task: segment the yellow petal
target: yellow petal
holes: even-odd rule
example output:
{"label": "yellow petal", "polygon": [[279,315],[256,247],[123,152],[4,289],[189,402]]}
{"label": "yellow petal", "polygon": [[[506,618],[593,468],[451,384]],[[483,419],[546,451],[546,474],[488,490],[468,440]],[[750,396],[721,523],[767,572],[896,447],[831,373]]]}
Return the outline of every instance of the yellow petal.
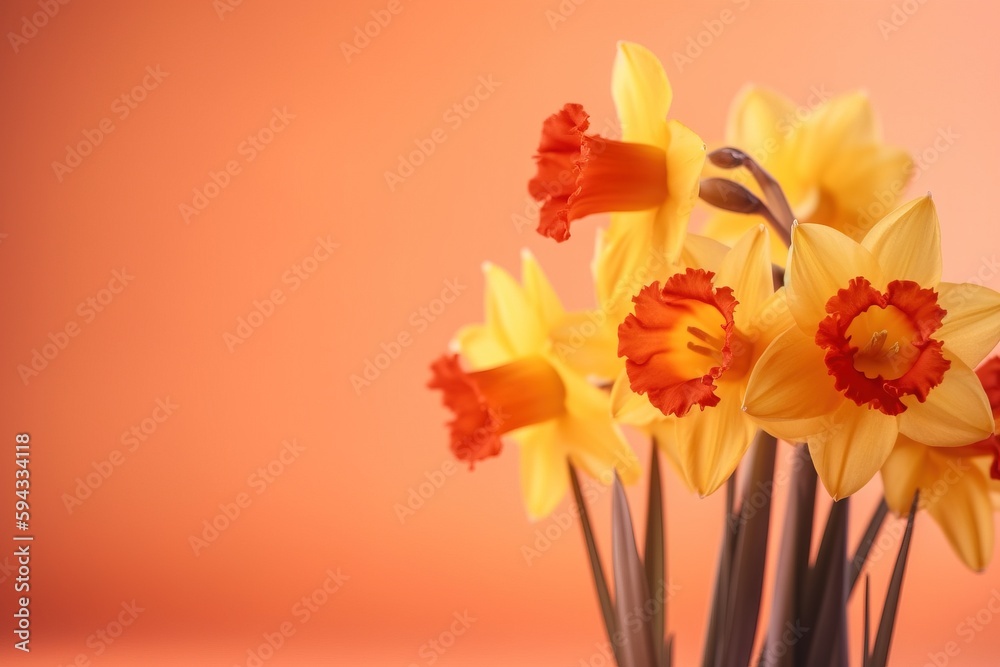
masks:
{"label": "yellow petal", "polygon": [[629,379],[625,370],[623,369],[613,384],[610,397],[612,417],[622,423],[636,426],[645,427],[665,419],[665,415],[657,408],[651,404],[647,397],[636,393],[631,389]]}
{"label": "yellow petal", "polygon": [[617,470],[624,483],[631,484],[639,478],[641,467],[637,459],[618,428],[612,423],[609,394],[585,381],[583,377],[568,372],[556,362],[566,389],[566,405],[568,414],[559,420],[558,437],[565,447],[574,463],[582,468],[592,476],[610,484],[613,470]]}
{"label": "yellow petal", "polygon": [[865,93],[858,91],[837,96],[816,108],[803,125],[799,138],[798,153],[801,159],[819,168],[838,152],[856,145],[874,143],[880,139],[876,118],[869,99]]}
{"label": "yellow petal", "polygon": [[923,471],[928,464],[927,457],[928,446],[920,444],[905,436],[900,434],[891,453],[881,468],[881,473],[886,503],[893,512],[903,516],[908,515],[916,492],[919,488]]}
{"label": "yellow petal", "polygon": [[617,52],[612,75],[612,94],[622,128],[623,141],[647,144],[666,148],[666,129],[664,124],[672,101],[672,90],[661,63],[652,52],[640,45],[623,41],[618,43]]}
{"label": "yellow petal", "polygon": [[611,215],[611,224],[606,232],[599,230],[593,270],[598,302],[611,321],[622,321],[631,308],[633,298],[642,288],[656,279],[654,275],[667,270],[668,260],[654,253],[651,240],[655,211],[642,211],[630,213],[616,213]]}
{"label": "yellow petal", "polygon": [[691,214],[698,200],[699,183],[706,156],[706,145],[700,137],[679,122],[671,120],[667,124],[669,146],[666,150],[668,198],[657,211],[652,240],[654,249],[661,250],[673,262],[680,254]]}
{"label": "yellow petal", "polygon": [[748,415],[754,418],[772,422],[809,419],[833,413],[846,399],[834,388],[834,380],[827,372],[823,350],[795,327],[776,337],[761,356],[750,375],[743,403]]}
{"label": "yellow petal", "polygon": [[726,138],[730,144],[748,151],[754,159],[767,166],[769,156],[773,155],[784,142],[790,128],[789,121],[794,117],[795,103],[777,92],[751,85],[740,91],[731,106],[727,124]]}
{"label": "yellow petal", "polygon": [[941,528],[950,543],[966,565],[974,571],[983,571],[992,557],[994,534],[993,515],[987,478],[966,459],[944,456],[931,456],[937,465],[925,472],[925,484],[921,494],[921,507],[926,501],[926,508]]}
{"label": "yellow petal", "polygon": [[[777,92],[760,88],[751,88],[743,99],[737,99],[738,107],[731,108],[727,129],[728,144],[744,151],[767,171],[779,182],[787,199],[794,209],[812,187],[797,164],[797,138],[801,131],[801,107]],[[742,170],[729,170],[726,174],[717,174],[735,181],[746,187],[755,194],[762,196],[761,190],[755,179]]]}
{"label": "yellow petal", "polygon": [[746,330],[765,302],[774,292],[774,283],[769,248],[769,233],[764,225],[759,225],[746,233],[725,258],[714,281],[715,287],[728,286],[733,288],[735,297],[739,302],[734,313],[737,328]]}
{"label": "yellow petal", "polygon": [[989,457],[967,458],[951,454],[959,450],[925,446],[901,435],[892,453],[881,469],[886,501],[891,509],[901,515],[908,515],[915,491],[920,490],[919,508],[927,510],[940,527],[960,558],[973,570],[983,570],[989,562],[993,552],[993,508],[990,500],[989,479],[979,465],[985,461],[988,466]]}
{"label": "yellow petal", "polygon": [[699,268],[717,273],[724,259],[730,250],[728,246],[712,238],[705,236],[693,234],[686,234],[680,258],[680,262],[684,267]]}
{"label": "yellow petal", "polygon": [[897,208],[875,225],[863,240],[862,245],[870,251],[883,269],[886,280],[911,280],[925,287],[935,287],[940,280],[942,267],[940,225],[934,204],[929,195],[909,202]]}
{"label": "yellow petal", "polygon": [[598,309],[591,311],[566,313],[552,329],[550,333],[553,352],[563,361],[577,372],[585,376],[594,376],[610,380],[616,376],[624,367],[624,359],[618,357],[617,320],[612,321],[603,310]]}
{"label": "yellow petal", "polygon": [[947,311],[941,328],[932,336],[944,342],[946,350],[963,361],[968,367],[975,367],[991,352],[1000,340],[1000,293],[989,288],[969,283],[959,284],[942,282],[937,286],[939,305]]}
{"label": "yellow petal", "polygon": [[[733,245],[745,234],[750,230],[761,224],[761,219],[757,216],[746,215],[716,210],[706,223],[703,232],[707,236],[729,245]],[[773,231],[768,223],[764,223],[769,229],[770,256],[773,263],[782,268],[786,267],[788,253],[788,249],[779,235]]]}
{"label": "yellow petal", "polygon": [[976,374],[960,360],[945,354],[952,366],[945,372],[941,383],[929,391],[926,402],[921,403],[913,396],[906,396],[901,399],[907,408],[899,417],[899,429],[905,435],[922,443],[933,446],[961,446],[977,442],[990,436],[994,430],[994,419],[988,398]]}
{"label": "yellow petal", "polygon": [[[749,327],[741,333],[754,345],[754,354],[753,363],[757,364],[760,356],[776,338],[796,326],[788,309],[783,287],[769,298],[754,317]],[[831,418],[830,413],[818,416],[793,419],[774,420],[753,418],[759,427],[778,438],[791,442],[804,442],[808,436],[826,430],[829,426]],[[840,397],[834,390],[825,394],[831,412],[839,405]],[[815,364],[822,363],[822,355],[812,356],[811,370],[816,370]],[[819,386],[833,387],[822,383],[829,383],[829,379],[818,376]],[[800,350],[800,353],[815,354],[815,350]],[[804,345],[809,342],[800,340]]]}
{"label": "yellow petal", "polygon": [[737,321],[740,333],[755,346],[755,353],[759,356],[776,337],[796,325],[788,307],[785,288],[781,287],[777,291],[770,294],[764,302],[760,304],[758,308]]}
{"label": "yellow petal", "polygon": [[[821,199],[819,190],[810,210],[799,210],[803,222],[819,222],[833,226],[860,243],[885,213],[891,211],[906,188],[913,166],[912,159],[904,149],[878,144],[871,144],[852,149],[843,148],[822,175],[821,187],[826,196]],[[823,219],[812,219],[813,214]]]}
{"label": "yellow petal", "polygon": [[534,520],[542,519],[550,514],[566,494],[568,479],[567,452],[555,436],[557,429],[556,422],[552,421],[520,429],[513,434],[513,438],[520,443],[520,461],[522,490],[529,516]]}
{"label": "yellow petal", "polygon": [[535,310],[538,320],[549,328],[562,317],[565,312],[558,297],[534,256],[528,249],[523,249],[521,254],[522,260],[522,281],[525,297],[528,302]]}
{"label": "yellow petal", "polygon": [[877,287],[883,286],[883,274],[876,260],[867,249],[835,229],[823,225],[811,224],[797,224],[792,231],[792,244],[786,281],[788,303],[794,318],[803,331],[814,334],[820,321],[826,317],[825,304],[841,289],[847,288],[850,280],[857,277],[864,277]]}
{"label": "yellow petal", "polygon": [[833,424],[833,416],[831,414],[817,417],[798,419],[775,421],[766,420],[757,418],[753,419],[754,423],[761,429],[777,438],[793,444],[805,443],[810,436],[827,431]]}
{"label": "yellow petal", "polygon": [[716,393],[721,400],[716,406],[699,410],[693,410],[683,417],[678,419],[676,425],[676,444],[678,461],[688,485],[704,497],[716,491],[730,476],[736,468],[750,444],[756,432],[756,426],[742,411],[738,385],[734,383],[720,383]]}
{"label": "yellow petal", "polygon": [[486,326],[491,328],[496,339],[503,345],[519,356],[536,352],[545,340],[544,330],[534,308],[529,304],[521,287],[507,272],[493,264],[487,262],[482,265],[486,284],[485,304],[486,312]]}
{"label": "yellow petal", "polygon": [[509,362],[515,356],[512,350],[499,340],[494,334],[494,330],[484,325],[469,325],[459,330],[453,341],[453,351],[460,353],[468,362],[473,369],[480,369],[496,367]]}
{"label": "yellow petal", "polygon": [[856,405],[853,401],[845,400],[833,416],[831,428],[825,432],[809,437],[808,442],[811,455],[818,474],[829,494],[836,500],[844,498],[860,490],[880,469],[891,452],[898,435],[897,419],[879,411]]}
{"label": "yellow petal", "polygon": [[892,453],[881,469],[886,500],[892,510],[902,515],[908,514],[915,492],[920,491],[919,507],[927,510],[942,529],[955,551],[970,568],[977,571],[985,568],[992,554],[993,540],[992,504],[989,495],[989,481],[986,474],[977,464],[989,461],[989,457],[966,458],[952,454],[956,449],[928,447],[901,435]]}
{"label": "yellow petal", "polygon": [[635,484],[641,475],[641,464],[621,433],[604,416],[603,421],[564,420],[560,424],[559,436],[564,442],[573,444],[573,448],[570,452],[570,459],[590,476],[608,485],[613,478],[613,474],[616,470],[624,484]]}

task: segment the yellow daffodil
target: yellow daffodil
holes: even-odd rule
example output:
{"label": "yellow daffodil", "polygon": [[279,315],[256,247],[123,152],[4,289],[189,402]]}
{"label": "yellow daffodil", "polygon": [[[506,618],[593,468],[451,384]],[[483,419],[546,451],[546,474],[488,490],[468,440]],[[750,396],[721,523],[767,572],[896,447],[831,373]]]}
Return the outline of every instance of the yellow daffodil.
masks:
{"label": "yellow daffodil", "polygon": [[930,446],[959,446],[986,438],[994,431],[994,418],[983,387],[972,370],[1000,341],[1000,294],[982,286],[941,282],[940,228],[932,200],[926,196],[903,205],[881,220],[860,244],[828,225],[800,224],[793,229],[786,276],[787,300],[795,325],[775,339],[753,368],[743,406],[770,433],[790,441],[807,441],[818,473],[828,492],[838,500],[859,490],[883,466],[900,434]]}
{"label": "yellow daffodil", "polygon": [[626,233],[643,235],[647,247],[672,259],[679,254],[690,214],[697,197],[699,177],[704,163],[705,144],[696,134],[675,120],[666,120],[672,99],[672,90],[661,63],[650,51],[637,44],[619,42],[612,77],[612,94],[622,128],[622,141],[617,141],[587,133],[590,117],[579,104],[567,104],[544,122],[536,159],[538,171],[529,184],[529,193],[542,204],[538,232],[561,242],[570,237],[570,222],[595,213],[624,212],[617,221]]}
{"label": "yellow daffodil", "polygon": [[616,417],[645,427],[657,438],[689,487],[706,496],[721,486],[732,474],[756,433],[757,425],[742,412],[743,393],[753,365],[773,337],[792,324],[782,293],[774,293],[768,233],[763,224],[747,233],[722,259],[717,272],[691,268],[646,286],[634,298],[634,309],[619,326],[619,354],[626,358],[626,371],[618,378],[611,394]]}
{"label": "yellow daffodil", "polygon": [[[976,571],[984,570],[992,557],[994,537],[992,493],[1000,490],[1000,438],[994,433],[987,438],[969,446],[948,448],[927,446],[904,436],[900,437],[881,471],[887,502],[892,510],[900,514],[908,513],[915,491],[920,491],[920,507],[925,508],[942,529],[953,548],[967,566]],[[1000,417],[1000,358],[994,357],[976,371],[989,399],[995,419]]]}
{"label": "yellow daffodil", "polygon": [[988,469],[992,462],[992,456],[968,447],[930,447],[901,435],[881,470],[887,504],[892,510],[902,515],[908,514],[916,490],[920,492],[919,508],[927,510],[934,520],[941,528],[955,551],[966,565],[977,572],[985,569],[991,559],[994,541],[993,516]]}
{"label": "yellow daffodil", "polygon": [[432,365],[433,378],[428,386],[444,391],[444,404],[456,415],[450,424],[452,452],[469,464],[501,453],[501,435],[507,435],[520,445],[522,486],[528,512],[534,519],[548,515],[566,493],[568,481],[567,460],[595,477],[609,483],[615,468],[625,483],[635,482],[639,474],[639,463],[611,419],[608,394],[589,384],[584,377],[573,371],[554,351],[550,333],[566,313],[550,284],[531,254],[523,253],[521,286],[501,268],[485,264],[485,324],[464,327],[453,342],[468,368],[464,368],[457,355],[444,355]]}
{"label": "yellow daffodil", "polygon": [[[813,110],[798,106],[786,97],[764,88],[749,86],[739,94],[731,107],[726,134],[726,143],[747,153],[767,170],[781,185],[798,221],[830,226],[859,242],[871,227],[896,204],[912,170],[912,161],[903,149],[885,145],[869,99],[864,93],[858,92],[817,100]],[[717,212],[708,221],[705,234],[728,243],[758,222],[752,217],[729,212]],[[783,265],[785,253],[776,234],[772,250],[777,261]],[[752,181],[742,183],[759,194],[759,189]]]}
{"label": "yellow daffodil", "polygon": [[672,99],[672,89],[660,62],[650,51],[638,45],[620,41],[613,70],[612,93],[622,127],[622,142],[582,134],[586,127],[570,130],[569,116],[583,112],[572,105],[547,120],[539,148],[538,171],[529,188],[542,203],[539,231],[562,241],[569,236],[569,222],[592,212],[612,211],[611,228],[599,231],[593,268],[598,308],[569,314],[552,334],[568,362],[582,373],[610,382],[625,368],[617,353],[617,327],[630,310],[631,298],[644,285],[660,277],[665,278],[676,272],[678,259],[686,265],[699,266],[706,258],[719,256],[727,249],[713,240],[685,237],[688,220],[697,198],[699,179],[705,156],[704,141],[680,123],[666,118]]}
{"label": "yellow daffodil", "polygon": [[568,313],[553,331],[556,346],[570,364],[580,372],[605,382],[611,382],[624,371],[625,362],[618,354],[618,327],[632,309],[632,297],[644,286],[657,280],[664,281],[680,270],[687,267],[716,271],[729,248],[709,238],[691,234],[685,236],[679,261],[672,262],[649,247],[643,234],[622,234],[612,237],[598,230],[595,256],[592,265],[597,305],[595,309]]}

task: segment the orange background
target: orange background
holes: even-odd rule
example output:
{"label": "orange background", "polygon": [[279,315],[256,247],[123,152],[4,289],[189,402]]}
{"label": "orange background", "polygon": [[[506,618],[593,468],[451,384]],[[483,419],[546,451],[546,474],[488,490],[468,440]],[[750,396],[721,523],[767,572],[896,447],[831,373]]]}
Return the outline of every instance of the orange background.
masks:
{"label": "orange background", "polygon": [[[515,448],[471,472],[450,466],[440,397],[424,389],[430,363],[461,324],[481,320],[481,260],[516,270],[521,246],[533,249],[570,307],[590,306],[589,261],[597,219],[582,223],[561,248],[511,221],[523,211],[540,121],[565,101],[583,102],[596,120],[614,118],[608,82],[616,39],[640,41],[661,56],[676,91],[673,113],[711,142],[720,140],[729,101],[747,80],[767,84],[804,103],[813,89],[870,91],[889,141],[934,157],[909,192],[933,191],[943,224],[946,280],[967,280],[1000,250],[992,204],[1000,172],[997,12],[989,2],[614,2],[608,0],[482,3],[409,2],[358,1],[271,3],[203,0],[183,3],[69,2],[34,32],[24,26],[46,1],[17,0],[0,7],[4,169],[0,199],[0,312],[4,312],[2,439],[26,430],[32,436],[32,654],[12,650],[13,576],[0,570],[4,664],[165,664],[243,665],[268,634],[290,621],[295,630],[266,665],[603,664],[602,635],[578,527],[528,523],[521,501]],[[928,517],[920,516],[893,651],[894,665],[921,665],[953,640],[961,649],[949,665],[994,665],[1000,652],[1000,617],[967,640],[958,625],[985,607],[1000,584],[998,564],[979,576],[965,570]],[[669,475],[670,577],[679,588],[668,611],[681,665],[697,664],[719,534],[721,499],[695,500]],[[250,503],[197,557],[188,539],[238,497]],[[391,191],[383,175],[438,128],[436,150]],[[407,343],[371,385],[356,392],[349,379],[403,333]],[[350,577],[302,624],[294,605],[323,585],[328,569]],[[180,208],[232,160],[235,172],[187,224]],[[113,128],[73,170],[58,177],[52,165],[99,127]],[[280,302],[243,343],[224,337],[277,289]],[[152,417],[158,398],[178,406],[130,452],[121,435]],[[110,475],[70,512],[64,496],[114,456]],[[414,514],[401,521],[395,509],[429,476],[443,482]],[[285,439],[305,448],[262,487],[254,472],[277,458]],[[143,610],[111,645],[95,639],[133,599]],[[475,91],[481,76],[499,84],[460,122],[446,112]],[[341,46],[374,18],[391,19],[349,62]],[[64,343],[38,374],[23,381],[18,371],[51,337]],[[465,610],[476,619],[441,655],[428,647]],[[13,508],[13,447],[0,458],[0,506]],[[875,595],[883,592],[898,541],[887,538],[885,554],[871,566]],[[878,481],[857,499],[852,529],[856,535],[878,493]],[[529,565],[521,550],[547,528],[557,539]],[[308,262],[320,236],[339,246],[324,261]],[[147,88],[125,118],[121,98],[146,78]],[[674,59],[700,35],[705,47],[683,68]],[[117,294],[103,290],[122,266],[134,278]],[[594,508],[599,531],[606,535],[608,494]],[[461,286],[452,304],[435,302],[450,279]],[[935,154],[934,140],[949,129],[958,138]],[[644,480],[630,495],[639,521]],[[287,273],[300,264],[314,271],[298,282]],[[275,108],[291,115],[268,135]],[[261,150],[242,143],[261,133]],[[88,297],[107,301],[91,314]],[[882,34],[894,14],[900,29]],[[734,20],[713,24],[727,8]],[[10,34],[30,34],[13,47]]]}

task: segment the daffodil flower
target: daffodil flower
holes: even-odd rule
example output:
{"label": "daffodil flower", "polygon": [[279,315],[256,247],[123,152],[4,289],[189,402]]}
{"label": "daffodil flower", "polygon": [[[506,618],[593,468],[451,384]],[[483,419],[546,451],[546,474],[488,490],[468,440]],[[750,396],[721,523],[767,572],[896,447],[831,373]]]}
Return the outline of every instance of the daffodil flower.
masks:
{"label": "daffodil flower", "polygon": [[[1000,438],[992,433],[988,438],[968,446],[948,448],[927,446],[904,436],[900,437],[881,471],[886,500],[892,510],[900,514],[907,514],[915,491],[920,491],[920,507],[925,508],[943,531],[955,551],[967,566],[976,571],[984,570],[992,557],[994,540],[993,507],[990,494],[1000,489]],[[1000,416],[1000,358],[995,357],[975,371],[989,398],[994,417]]]}
{"label": "daffodil flower", "polygon": [[674,259],[679,253],[690,214],[697,197],[699,176],[704,163],[705,144],[696,134],[675,120],[666,120],[672,99],[672,90],[661,63],[650,51],[636,44],[619,42],[613,71],[612,94],[622,128],[622,141],[616,141],[588,133],[589,116],[580,104],[568,104],[544,121],[536,158],[538,173],[529,183],[529,193],[541,204],[538,232],[559,241],[569,239],[571,222],[595,213],[631,212],[621,220],[631,232],[648,235],[651,248]]}
{"label": "daffodil flower", "polygon": [[568,312],[552,333],[556,345],[568,363],[580,372],[604,382],[612,383],[624,370],[625,362],[618,354],[618,326],[631,311],[633,297],[644,286],[656,280],[664,281],[685,267],[716,270],[730,248],[706,237],[690,234],[685,235],[680,258],[675,262],[652,250],[642,234],[628,234],[610,235],[599,228],[592,266],[597,307],[589,310]]}
{"label": "daffodil flower", "polygon": [[465,361],[464,365],[457,354],[442,355],[432,366],[433,377],[428,386],[444,391],[444,403],[455,415],[450,424],[452,450],[456,457],[471,464],[501,453],[503,436],[508,436],[520,445],[522,486],[528,512],[534,519],[547,516],[568,490],[567,461],[609,484],[616,468],[624,482],[635,482],[640,472],[638,461],[611,419],[608,393],[589,384],[585,377],[573,371],[555,352],[549,333],[566,313],[550,284],[533,257],[526,251],[523,257],[521,286],[504,270],[490,264],[484,265],[486,314],[484,324],[468,326],[457,334],[453,345]]}
{"label": "daffodil flower", "polygon": [[926,510],[941,528],[954,550],[968,567],[976,571],[983,571],[992,557],[994,539],[993,508],[990,496],[990,479],[987,469],[993,457],[970,447],[930,447],[901,435],[881,471],[887,503],[892,510],[903,515],[907,514],[916,491],[920,491],[919,508]]}
{"label": "daffodil flower", "polygon": [[900,434],[929,446],[959,446],[986,438],[994,431],[994,418],[983,387],[972,370],[1000,341],[1000,294],[982,286],[941,282],[940,230],[933,201],[926,196],[903,205],[879,222],[860,244],[829,226],[802,223],[794,227],[786,277],[787,300],[795,325],[776,338],[754,366],[744,400],[744,409],[771,433],[786,440],[807,442],[818,473],[828,492],[837,500],[858,491],[883,466]]}
{"label": "daffodil flower", "polygon": [[[986,392],[993,413],[994,419],[1000,429],[1000,357],[993,357],[975,371]],[[1000,491],[1000,436],[995,432],[987,438],[970,446],[975,450],[990,458],[989,476],[993,481],[992,485],[995,492]]]}
{"label": "daffodil flower", "polygon": [[758,427],[742,410],[743,393],[753,364],[773,337],[791,324],[783,293],[774,293],[767,229],[761,225],[747,233],[723,258],[716,274],[703,268],[691,268],[644,287],[634,298],[634,310],[619,326],[619,354],[626,358],[626,369],[611,391],[616,416],[625,422],[644,426],[656,437],[687,484],[703,496],[714,492],[729,478],[752,441]]}
{"label": "daffodil flower", "polygon": [[[861,92],[845,94],[818,103],[808,113],[780,93],[750,85],[739,94],[731,107],[726,134],[726,144],[741,149],[765,168],[780,184],[797,219],[801,222],[828,225],[859,242],[875,223],[896,204],[912,169],[912,161],[903,149],[885,145],[869,99]],[[729,212],[718,212],[709,219],[704,233],[725,242],[732,242],[757,222],[751,217]],[[782,264],[787,256],[776,234],[772,246],[776,261]],[[749,179],[744,185],[759,194],[759,188]]]}

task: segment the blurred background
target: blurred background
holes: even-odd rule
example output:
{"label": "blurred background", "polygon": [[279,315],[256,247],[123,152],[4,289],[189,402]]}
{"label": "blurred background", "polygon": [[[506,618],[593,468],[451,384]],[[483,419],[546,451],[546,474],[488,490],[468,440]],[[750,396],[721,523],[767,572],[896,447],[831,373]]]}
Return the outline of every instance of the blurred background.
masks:
{"label": "blurred background", "polygon": [[[933,192],[943,226],[947,281],[980,280],[998,289],[996,220],[990,206],[1000,171],[997,10],[991,2],[880,0],[866,2],[522,0],[494,4],[396,0],[270,3],[236,0],[159,3],[11,0],[0,5],[4,177],[0,186],[0,308],[3,318],[1,499],[14,512],[14,434],[31,434],[31,654],[13,649],[16,571],[12,540],[0,552],[2,663],[61,665],[609,665],[580,533],[565,502],[547,521],[529,523],[521,500],[516,447],[470,471],[451,463],[440,396],[425,389],[429,365],[460,325],[482,320],[482,260],[517,271],[522,246],[535,252],[569,307],[591,306],[589,263],[599,217],[575,226],[573,240],[559,247],[536,234],[526,187],[541,120],[568,100],[585,104],[598,126],[615,118],[609,88],[616,40],[641,41],[661,57],[675,91],[672,113],[711,143],[721,141],[730,100],[747,81],[775,87],[807,108],[817,91],[867,90],[883,122],[885,138],[917,155],[918,172],[907,193]],[[995,665],[1000,649],[1000,565],[976,575],[966,570],[927,516],[919,516],[892,656],[895,665]],[[697,500],[668,473],[670,621],[680,665],[698,664],[720,532],[722,497]],[[903,528],[896,518],[887,524],[869,567],[880,600]],[[878,479],[852,502],[855,540],[881,492]],[[608,531],[609,493],[600,490],[593,510],[602,541]],[[639,522],[645,479],[629,495]],[[855,599],[851,613],[856,631],[862,610]],[[645,463],[649,445],[635,443]]]}

